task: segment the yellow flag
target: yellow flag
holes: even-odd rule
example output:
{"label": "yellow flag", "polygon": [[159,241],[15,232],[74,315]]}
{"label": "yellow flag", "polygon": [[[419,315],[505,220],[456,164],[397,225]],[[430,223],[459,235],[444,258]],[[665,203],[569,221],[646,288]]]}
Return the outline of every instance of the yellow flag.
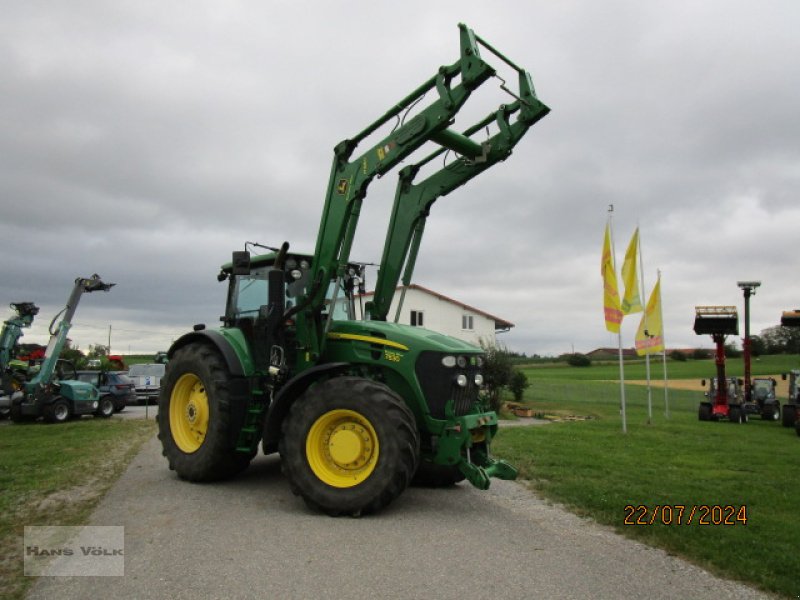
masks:
{"label": "yellow flag", "polygon": [[664,350],[664,341],[662,317],[660,287],[660,276],[652,292],[649,299],[635,338],[635,345],[637,354],[641,356],[643,355],[656,353]]}
{"label": "yellow flag", "polygon": [[610,228],[608,224],[606,225],[601,262],[601,272],[604,282],[604,308],[606,328],[609,332],[619,333],[622,319],[622,312],[621,308],[616,275],[611,247]]}
{"label": "yellow flag", "polygon": [[637,273],[637,260],[639,240],[639,231],[637,227],[628,246],[621,271],[622,279],[624,286],[624,295],[621,302],[621,309],[624,315],[641,312],[643,308],[639,292],[639,285]]}

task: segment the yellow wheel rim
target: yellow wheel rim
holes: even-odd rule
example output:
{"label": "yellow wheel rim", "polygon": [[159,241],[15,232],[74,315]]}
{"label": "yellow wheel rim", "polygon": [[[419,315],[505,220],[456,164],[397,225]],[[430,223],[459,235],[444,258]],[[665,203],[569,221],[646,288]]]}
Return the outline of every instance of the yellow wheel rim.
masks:
{"label": "yellow wheel rim", "polygon": [[378,437],[370,422],[362,415],[354,411],[338,409],[326,413],[319,417],[309,430],[306,441],[306,453],[309,464],[315,475],[326,484],[339,488],[346,488],[355,486],[366,480],[374,470],[379,456],[379,446]]}
{"label": "yellow wheel rim", "polygon": [[196,451],[202,446],[207,432],[209,417],[209,407],[207,394],[203,383],[194,373],[186,373],[179,378],[172,391],[170,400],[169,417],[170,429],[174,440],[179,449],[186,453],[192,453]]}

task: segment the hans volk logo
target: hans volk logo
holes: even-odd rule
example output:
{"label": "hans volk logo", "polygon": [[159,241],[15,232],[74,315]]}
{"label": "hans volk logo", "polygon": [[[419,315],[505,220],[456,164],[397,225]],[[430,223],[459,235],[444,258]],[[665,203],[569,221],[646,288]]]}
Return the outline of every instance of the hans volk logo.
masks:
{"label": "hans volk logo", "polygon": [[124,526],[87,526],[81,527],[47,526],[45,527],[24,527],[23,552],[24,574],[28,576],[124,576]]}

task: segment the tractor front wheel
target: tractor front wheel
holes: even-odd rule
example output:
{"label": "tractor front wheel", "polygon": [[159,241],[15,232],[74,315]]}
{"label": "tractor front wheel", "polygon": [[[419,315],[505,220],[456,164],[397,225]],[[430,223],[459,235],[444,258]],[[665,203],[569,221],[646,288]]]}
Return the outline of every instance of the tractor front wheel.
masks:
{"label": "tractor front wheel", "polygon": [[114,413],[114,405],[113,401],[110,396],[107,395],[100,398],[98,404],[98,408],[94,414],[97,417],[106,418],[110,418]]}
{"label": "tractor front wheel", "polygon": [[175,470],[180,478],[195,482],[218,480],[234,476],[247,467],[253,455],[236,451],[231,444],[231,404],[229,388],[231,377],[226,364],[217,350],[206,344],[190,344],[177,350],[169,364],[163,379],[159,399],[158,422],[159,431],[158,436],[162,444],[162,454],[167,458],[170,469]]}
{"label": "tractor front wheel", "polygon": [[378,511],[389,504],[403,492],[409,484],[417,468],[419,457],[419,436],[413,414],[398,395],[381,383],[359,377],[338,377],[315,384],[295,401],[283,425],[283,433],[279,446],[283,470],[294,493],[301,496],[310,507],[333,516],[344,515],[356,516]]}
{"label": "tractor front wheel", "polygon": [[762,412],[762,420],[778,421],[781,417],[781,409],[780,404],[776,402],[777,403],[766,404]]}
{"label": "tractor front wheel", "polygon": [[712,408],[710,403],[704,402],[699,404],[698,417],[700,421],[710,421],[712,417]]}
{"label": "tractor front wheel", "polygon": [[68,421],[72,413],[69,403],[62,398],[58,398],[53,402],[47,405],[43,409],[44,420],[49,423],[62,423]]}

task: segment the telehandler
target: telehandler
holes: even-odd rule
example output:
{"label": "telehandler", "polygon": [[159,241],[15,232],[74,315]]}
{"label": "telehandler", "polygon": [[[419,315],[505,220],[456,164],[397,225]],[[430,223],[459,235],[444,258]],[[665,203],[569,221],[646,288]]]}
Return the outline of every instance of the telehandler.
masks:
{"label": "telehandler", "polygon": [[5,321],[0,336],[0,418],[6,417],[10,411],[11,398],[14,394],[18,393],[24,380],[24,373],[26,364],[15,360],[15,349],[19,340],[23,335],[22,329],[31,327],[35,316],[39,313],[39,309],[33,302],[18,302],[9,304],[16,315]]}
{"label": "telehandler", "polygon": [[[488,489],[491,477],[515,479],[517,472],[511,465],[491,457],[490,444],[498,429],[497,417],[481,399],[483,350],[456,339],[417,327],[386,321],[392,298],[402,273],[404,287],[409,285],[431,204],[507,157],[529,128],[550,111],[536,96],[530,75],[461,23],[459,60],[447,65],[359,133],[336,146],[314,254],[289,252],[288,242],[260,256],[237,250],[217,279],[228,282],[228,299],[222,326],[211,331],[201,324],[172,344],[159,398],[159,437],[170,468],[187,481],[208,481],[233,476],[246,468],[261,444],[264,454],[280,452],[282,467],[291,487],[313,509],[332,515],[359,515],[379,511],[400,495],[415,475],[429,484],[451,484],[465,478],[477,488]],[[356,320],[356,300],[364,295],[364,267],[349,260],[350,252],[367,187],[428,141],[440,146],[433,153],[401,170],[373,298],[364,308],[365,320]],[[485,50],[514,71],[519,84],[515,92],[502,85],[513,99],[461,133],[450,126],[474,90],[497,74],[481,55]],[[360,154],[353,156],[359,143],[393,120],[395,128]],[[450,152],[457,157],[437,170],[430,162]],[[479,142],[473,138],[491,126],[498,131]],[[434,173],[415,180],[425,165]]]}
{"label": "telehandler", "polygon": [[[89,278],[77,278],[64,310],[54,317],[50,324],[50,339],[44,356],[37,372],[23,384],[23,394],[13,397],[11,403],[11,419],[15,422],[33,421],[42,416],[46,422],[56,423],[67,421],[70,417],[88,414],[106,418],[114,413],[114,403],[108,395],[101,397],[97,388],[91,384],[76,380],[76,368],[68,362],[60,360],[60,356],[66,344],[73,317],[83,294],[98,291],[108,291],[114,284],[106,284],[96,274]],[[62,319],[56,324],[60,315]]]}
{"label": "telehandler", "polygon": [[735,306],[696,306],[695,311],[694,332],[699,335],[710,334],[715,344],[715,361],[717,372],[710,390],[706,395],[708,400],[700,403],[698,411],[698,419],[703,421],[727,419],[734,423],[748,423],[748,413],[743,409],[740,391],[741,382],[734,378],[726,379],[725,370],[725,352],[724,345],[726,336],[738,334],[738,314]]}

